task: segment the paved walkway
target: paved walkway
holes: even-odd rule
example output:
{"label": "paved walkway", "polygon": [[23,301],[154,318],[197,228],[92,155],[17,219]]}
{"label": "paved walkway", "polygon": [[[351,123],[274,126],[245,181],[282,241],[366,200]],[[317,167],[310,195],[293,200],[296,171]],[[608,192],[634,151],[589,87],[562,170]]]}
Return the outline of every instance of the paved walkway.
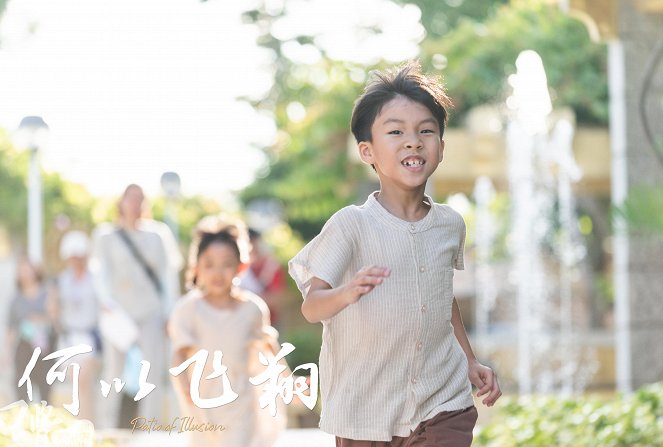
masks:
{"label": "paved walkway", "polygon": [[[127,430],[117,430],[112,432],[118,441],[118,447],[184,447],[186,444],[186,435],[180,434],[171,434],[160,432],[153,432],[149,434],[141,433],[136,433],[132,434]],[[282,435],[273,447],[334,447],[334,437],[317,429],[288,429]]]}

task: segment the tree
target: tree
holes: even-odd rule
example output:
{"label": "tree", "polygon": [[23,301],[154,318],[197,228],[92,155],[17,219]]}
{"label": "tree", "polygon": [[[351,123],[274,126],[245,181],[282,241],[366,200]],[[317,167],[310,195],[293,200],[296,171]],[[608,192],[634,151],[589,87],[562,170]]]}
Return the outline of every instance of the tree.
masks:
{"label": "tree", "polygon": [[[245,21],[259,26],[261,33],[257,43],[274,53],[274,85],[265,98],[253,99],[246,98],[255,108],[267,110],[273,114],[279,133],[278,141],[271,147],[265,148],[270,170],[241,192],[240,198],[245,205],[256,199],[272,199],[282,204],[286,221],[300,235],[307,240],[317,234],[324,223],[334,211],[356,200],[359,185],[365,181],[365,172],[359,165],[348,163],[349,121],[353,102],[362,87],[366,74],[364,67],[334,60],[326,56],[324,49],[316,48],[320,53],[320,62],[308,65],[295,63],[286,56],[283,48],[286,43],[272,35],[272,25],[286,13],[285,9],[272,9],[263,1],[259,7],[244,14]],[[299,35],[291,41],[303,46],[314,45],[313,36]]]}
{"label": "tree", "polygon": [[6,7],[8,0],[0,0],[0,19],[5,11]]}
{"label": "tree", "polygon": [[[64,180],[59,174],[42,172],[45,263],[48,268],[58,264],[57,255],[58,243],[63,231],[74,228],[90,231],[93,225],[92,212],[94,202],[88,191],[81,185]],[[0,226],[7,230],[18,252],[24,252],[27,222],[27,171],[29,154],[25,151],[19,152],[12,146],[6,133],[0,131]]]}
{"label": "tree", "polygon": [[421,11],[421,22],[426,30],[427,38],[434,40],[443,37],[448,33],[453,31],[460,21],[472,20],[478,22],[482,22],[488,17],[492,16],[501,5],[508,4],[509,0],[495,0],[491,1],[479,0],[396,0],[400,3],[407,3],[417,5]]}
{"label": "tree", "polygon": [[[464,114],[472,107],[487,103],[504,102],[509,93],[508,76],[515,72],[515,58],[523,49],[534,49],[540,53],[545,63],[554,106],[572,106],[580,123],[605,125],[607,121],[606,49],[604,45],[592,43],[583,25],[578,21],[563,14],[557,6],[540,1],[485,2],[478,0],[449,0],[445,3],[435,0],[398,0],[419,6],[428,38],[421,43],[420,57],[426,71],[442,73],[449,92],[455,103],[450,125],[461,125]],[[369,70],[376,67],[331,60],[317,44],[314,36],[298,35],[291,41],[320,53],[320,61],[312,65],[291,61],[282,50],[287,43],[272,35],[272,27],[287,11],[287,0],[278,9],[264,2],[245,14],[245,20],[262,30],[257,42],[274,53],[274,85],[264,98],[249,100],[255,107],[273,112],[280,137],[275,145],[265,149],[270,168],[239,196],[245,204],[255,199],[270,198],[282,203],[286,220],[305,240],[315,235],[333,211],[360,198],[362,186],[373,178],[355,164],[349,163],[348,150],[350,139],[348,124],[353,101],[360,91]],[[299,113],[303,116],[300,122],[291,118]]]}
{"label": "tree", "polygon": [[[306,240],[318,233],[324,223],[334,211],[356,200],[360,184],[365,181],[365,172],[359,164],[349,162],[350,145],[348,128],[353,101],[362,86],[349,77],[352,68],[340,63],[326,60],[317,66],[298,71],[299,75],[291,74],[290,85],[295,78],[299,84],[298,95],[285,96],[274,112],[280,135],[278,143],[267,151],[271,159],[269,175],[259,178],[239,195],[242,201],[248,203],[255,199],[271,199],[279,201],[283,205],[286,221]],[[318,86],[311,79],[323,72],[329,78]],[[301,119],[292,120],[293,113],[301,113]],[[292,112],[293,107],[300,112]]]}
{"label": "tree", "polygon": [[27,210],[27,193],[24,175],[16,168],[26,163],[21,159],[20,154],[14,150],[9,141],[8,135],[0,130],[0,226],[4,226],[7,231],[11,234],[23,234],[25,229]]}
{"label": "tree", "polygon": [[608,125],[607,53],[605,45],[592,42],[585,27],[581,22],[562,13],[558,6],[541,1],[512,0],[509,5],[502,5],[482,22],[467,18],[459,20],[456,27],[442,37],[424,41],[422,47],[423,58],[429,70],[440,70],[455,104],[452,125],[458,125],[461,119],[470,108],[485,103],[503,103],[510,92],[508,77],[515,72],[515,61],[519,53],[527,48],[537,51],[543,59],[554,106],[559,107],[568,106],[574,109],[578,123],[593,125]]}

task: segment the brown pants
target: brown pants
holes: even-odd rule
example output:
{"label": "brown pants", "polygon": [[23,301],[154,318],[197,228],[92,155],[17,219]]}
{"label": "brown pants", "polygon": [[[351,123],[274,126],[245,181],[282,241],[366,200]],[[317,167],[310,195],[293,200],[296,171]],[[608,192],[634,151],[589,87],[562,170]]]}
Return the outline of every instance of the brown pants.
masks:
{"label": "brown pants", "polygon": [[473,437],[472,432],[478,416],[476,407],[472,406],[467,409],[440,413],[428,420],[421,422],[408,437],[393,437],[391,441],[376,441],[354,440],[336,437],[336,447],[470,447]]}

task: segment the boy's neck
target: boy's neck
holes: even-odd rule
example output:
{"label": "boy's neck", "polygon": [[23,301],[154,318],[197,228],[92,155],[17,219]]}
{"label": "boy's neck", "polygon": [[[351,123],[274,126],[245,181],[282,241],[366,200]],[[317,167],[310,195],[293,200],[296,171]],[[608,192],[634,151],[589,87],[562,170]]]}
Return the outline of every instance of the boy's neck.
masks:
{"label": "boy's neck", "polygon": [[405,221],[414,222],[421,220],[426,216],[430,209],[430,205],[425,199],[424,188],[411,191],[404,191],[400,190],[396,191],[381,189],[376,196],[377,201],[391,214]]}

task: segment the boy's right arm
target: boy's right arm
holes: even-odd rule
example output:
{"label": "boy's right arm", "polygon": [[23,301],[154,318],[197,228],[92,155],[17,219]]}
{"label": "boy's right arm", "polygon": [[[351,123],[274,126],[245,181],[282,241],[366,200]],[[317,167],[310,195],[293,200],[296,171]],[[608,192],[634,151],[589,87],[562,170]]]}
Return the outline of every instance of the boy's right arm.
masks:
{"label": "boy's right arm", "polygon": [[390,273],[390,269],[378,266],[367,266],[358,271],[350,282],[333,289],[328,283],[316,277],[312,277],[309,290],[302,304],[302,313],[308,322],[314,323],[331,318],[350,305],[356,302],[364,295],[383,282],[384,278],[388,277]]}

